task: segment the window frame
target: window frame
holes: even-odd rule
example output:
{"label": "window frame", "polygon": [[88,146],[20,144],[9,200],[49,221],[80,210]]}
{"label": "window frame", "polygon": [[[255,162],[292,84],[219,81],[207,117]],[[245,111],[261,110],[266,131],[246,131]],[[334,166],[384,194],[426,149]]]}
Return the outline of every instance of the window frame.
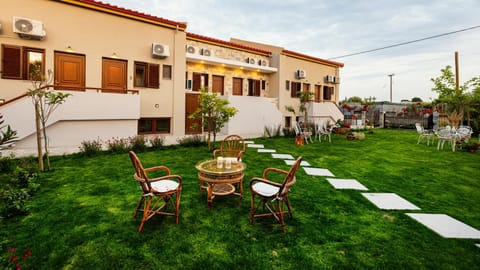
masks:
{"label": "window frame", "polygon": [[[45,62],[46,54],[45,49],[33,47],[12,45],[8,44],[2,44],[2,56],[1,60],[2,64],[1,66],[2,70],[1,79],[27,80],[39,80],[45,76]],[[38,78],[33,78],[29,71],[30,66],[29,63],[29,53],[41,53],[41,71]],[[16,51],[14,56],[11,56],[12,51],[5,53],[7,49]],[[15,67],[6,66],[6,62],[7,63]],[[6,74],[5,70],[9,71]],[[11,57],[7,59],[6,56]]]}
{"label": "window frame", "polygon": [[172,70],[173,72],[172,65],[164,65],[166,64],[162,65],[162,79],[165,80],[172,80],[173,77]]}
{"label": "window frame", "polygon": [[[149,88],[160,89],[159,74],[160,65],[158,64],[150,63],[139,61],[134,61],[134,87],[143,88]],[[140,85],[137,81],[137,67],[141,67],[143,70],[143,79]]]}
{"label": "window frame", "polygon": [[[158,118],[152,117],[148,117],[146,118],[140,118],[137,123],[137,132],[139,135],[148,134],[170,134],[171,132],[171,122],[172,124],[171,118],[167,117],[156,117]],[[151,121],[151,130],[145,131],[141,131],[141,123],[142,119],[144,121]],[[158,131],[157,128],[157,121],[166,121],[168,127],[166,131]]]}

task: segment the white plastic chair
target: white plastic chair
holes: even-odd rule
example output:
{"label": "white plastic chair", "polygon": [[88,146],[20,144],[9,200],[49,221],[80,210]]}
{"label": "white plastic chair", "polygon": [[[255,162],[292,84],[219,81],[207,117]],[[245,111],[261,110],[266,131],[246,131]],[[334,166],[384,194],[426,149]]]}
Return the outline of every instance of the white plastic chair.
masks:
{"label": "white plastic chair", "polygon": [[425,139],[427,143],[427,147],[430,143],[430,140],[432,140],[432,145],[434,142],[434,133],[430,131],[424,129],[422,125],[419,123],[417,123],[415,124],[417,132],[419,136],[418,135],[417,145]]}
{"label": "white plastic chair", "polygon": [[441,149],[439,148],[443,149],[445,142],[449,142],[451,145],[452,150],[454,153],[455,149],[456,136],[454,132],[450,127],[445,127],[447,128],[439,129],[437,133],[437,137],[438,141],[437,150]]}

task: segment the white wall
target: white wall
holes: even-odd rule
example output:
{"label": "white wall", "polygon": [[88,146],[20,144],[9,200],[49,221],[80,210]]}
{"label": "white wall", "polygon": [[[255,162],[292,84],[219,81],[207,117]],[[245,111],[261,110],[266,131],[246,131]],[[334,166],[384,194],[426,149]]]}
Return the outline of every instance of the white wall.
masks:
{"label": "white wall", "polygon": [[242,96],[223,96],[222,98],[226,99],[230,102],[230,106],[238,109],[238,113],[233,117],[221,131],[222,134],[239,134],[246,137],[257,137],[263,135],[265,127],[275,127],[282,124],[282,113],[277,108],[276,99],[260,97]]}

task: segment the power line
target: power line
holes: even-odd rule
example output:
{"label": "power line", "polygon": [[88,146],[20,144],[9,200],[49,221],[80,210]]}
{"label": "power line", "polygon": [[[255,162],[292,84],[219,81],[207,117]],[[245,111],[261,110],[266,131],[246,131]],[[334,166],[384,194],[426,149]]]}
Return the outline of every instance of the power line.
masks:
{"label": "power line", "polygon": [[459,30],[454,31],[436,35],[424,38],[414,40],[395,44],[387,46],[374,49],[367,50],[355,53],[340,56],[329,58],[331,60],[341,58],[358,55],[367,53],[386,49],[405,45],[422,41],[436,38],[461,32],[472,30],[478,28],[480,28],[480,25],[479,25]]}

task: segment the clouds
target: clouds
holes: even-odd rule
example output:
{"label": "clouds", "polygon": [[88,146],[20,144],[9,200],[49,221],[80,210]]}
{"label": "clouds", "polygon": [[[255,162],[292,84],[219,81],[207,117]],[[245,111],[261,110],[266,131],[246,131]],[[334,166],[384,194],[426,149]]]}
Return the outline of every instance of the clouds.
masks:
{"label": "clouds", "polygon": [[[163,1],[157,0],[110,0],[106,2],[176,21],[188,21],[187,31],[228,41],[232,37],[276,45],[305,54],[325,59],[414,40],[479,25],[478,12],[480,5],[479,0],[405,0],[401,1],[385,0],[354,1],[348,0],[327,1],[307,0],[234,0],[230,1],[212,0],[197,1],[193,0]],[[394,101],[419,97],[425,100],[436,98],[436,94],[432,92],[430,78],[440,76],[440,69],[448,65],[454,65],[454,51],[460,51],[461,76],[464,80],[480,75],[480,28],[473,30],[365,54],[337,59],[346,65],[341,71],[342,83],[340,87],[341,98],[355,96],[365,97],[374,96],[379,100],[389,100],[389,89],[384,89],[385,84],[389,85],[389,74],[394,73]]]}

